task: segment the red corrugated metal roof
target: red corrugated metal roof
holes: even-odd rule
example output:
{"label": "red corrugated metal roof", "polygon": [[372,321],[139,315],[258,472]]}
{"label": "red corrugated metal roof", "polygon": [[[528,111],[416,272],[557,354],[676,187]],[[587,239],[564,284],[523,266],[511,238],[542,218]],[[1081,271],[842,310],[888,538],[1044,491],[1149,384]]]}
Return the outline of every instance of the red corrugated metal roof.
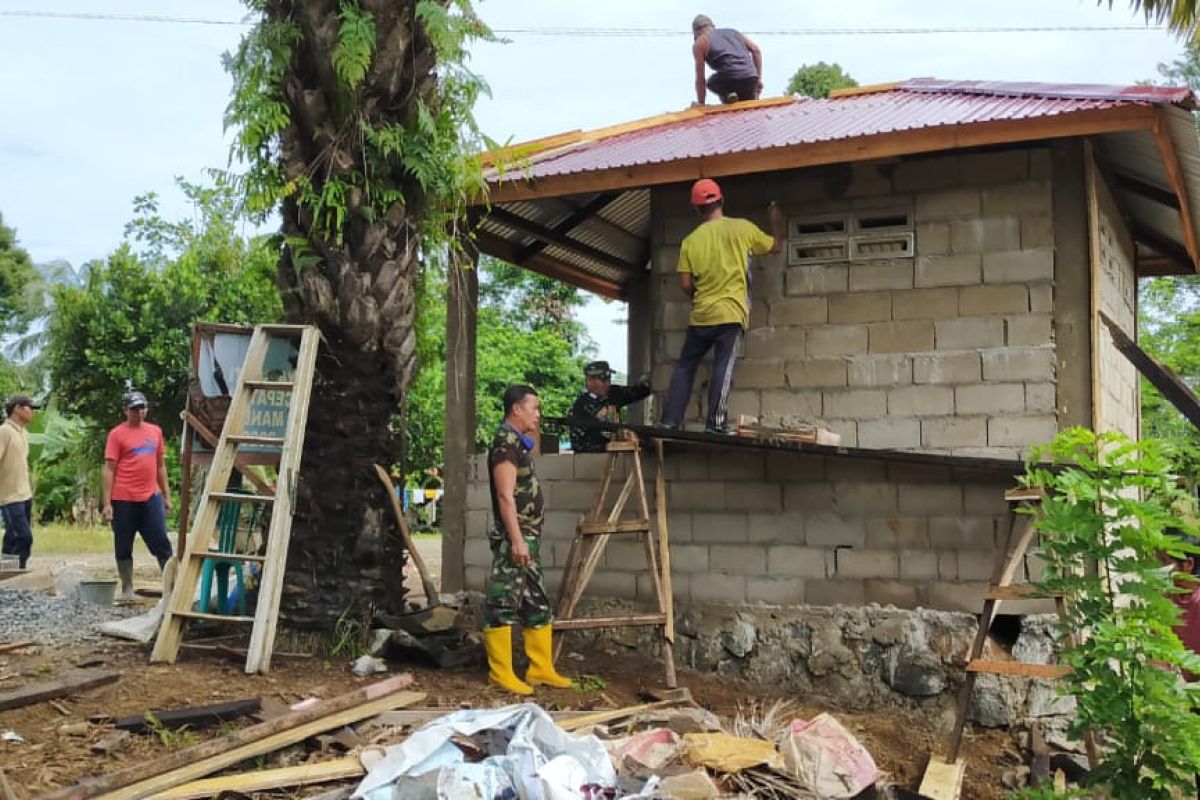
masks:
{"label": "red corrugated metal roof", "polygon": [[613,135],[580,135],[580,140],[560,150],[533,155],[532,162],[507,176],[515,180],[543,178],[850,139],[894,132],[1011,120],[1038,119],[1076,112],[1134,105],[1175,105],[1191,109],[1196,101],[1189,89],[1164,87],[950,81],[923,78],[892,85],[880,91],[867,91],[824,100],[797,99],[793,102],[729,107],[679,119],[670,119]]}

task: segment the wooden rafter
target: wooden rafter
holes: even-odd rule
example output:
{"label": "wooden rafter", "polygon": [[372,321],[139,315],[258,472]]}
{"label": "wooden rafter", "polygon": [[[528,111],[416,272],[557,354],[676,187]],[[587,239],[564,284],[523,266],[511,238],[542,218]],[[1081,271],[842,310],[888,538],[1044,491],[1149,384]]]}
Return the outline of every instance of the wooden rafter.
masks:
{"label": "wooden rafter", "polygon": [[[596,215],[619,196],[620,192],[605,192],[597,195],[571,212],[569,216],[551,228],[557,234],[566,235],[584,222]],[[520,257],[525,258],[542,251],[547,245],[546,241],[540,240],[520,251]]]}
{"label": "wooden rafter", "polygon": [[1161,256],[1184,265],[1192,265],[1190,254],[1183,246],[1143,225],[1131,225],[1130,232],[1135,242],[1140,243],[1153,250]]}
{"label": "wooden rafter", "polygon": [[1180,207],[1180,202],[1178,197],[1173,191],[1148,183],[1141,179],[1120,171],[1110,170],[1108,174],[1117,188],[1129,192],[1152,202],[1163,205],[1178,211]]}
{"label": "wooden rafter", "polygon": [[548,245],[552,244],[594,261],[607,265],[624,273],[632,269],[633,265],[609,253],[569,237],[565,234],[532,221],[501,208],[493,208],[489,213],[490,218],[501,224],[536,238]]}
{"label": "wooden rafter", "polygon": [[1155,122],[1153,128],[1155,143],[1173,190],[1179,202],[1178,210],[1184,235],[1184,242],[1189,258],[1189,262],[1195,270],[1200,270],[1200,247],[1192,220],[1189,200],[1181,166],[1173,143],[1167,130],[1166,109],[1155,109]]}
{"label": "wooden rafter", "polygon": [[475,240],[480,252],[549,277],[562,281],[610,299],[624,300],[624,287],[617,283],[589,273],[579,268],[540,253],[520,259],[517,245],[498,236],[482,231],[476,231]]}
{"label": "wooden rafter", "polygon": [[490,186],[488,201],[492,204],[690,181],[703,177],[714,177],[862,161],[906,155],[1030,141],[1058,139],[1144,129],[1155,129],[1156,109],[1139,106],[1122,106],[1112,108],[1087,110],[1038,119],[1004,120],[897,131],[847,139],[638,165],[624,165],[609,169],[526,180],[516,177]]}

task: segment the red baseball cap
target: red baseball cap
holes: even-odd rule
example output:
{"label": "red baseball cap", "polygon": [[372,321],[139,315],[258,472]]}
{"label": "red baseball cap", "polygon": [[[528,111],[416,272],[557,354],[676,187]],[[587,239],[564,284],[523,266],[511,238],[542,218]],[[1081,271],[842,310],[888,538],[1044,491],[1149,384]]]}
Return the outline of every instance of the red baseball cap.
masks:
{"label": "red baseball cap", "polygon": [[691,203],[695,206],[704,206],[722,200],[722,196],[720,188],[714,180],[705,178],[695,182],[691,190]]}

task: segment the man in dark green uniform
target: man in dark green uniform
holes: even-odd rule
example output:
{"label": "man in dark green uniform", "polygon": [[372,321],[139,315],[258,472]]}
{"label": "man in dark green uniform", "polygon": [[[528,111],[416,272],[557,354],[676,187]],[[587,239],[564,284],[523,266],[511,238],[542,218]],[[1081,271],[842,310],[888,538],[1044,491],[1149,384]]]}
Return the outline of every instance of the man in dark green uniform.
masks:
{"label": "man in dark green uniform", "polygon": [[[648,378],[641,380],[633,386],[612,385],[612,372],[607,361],[593,361],[584,366],[586,390],[578,396],[567,417],[575,419],[597,420],[614,423],[620,422],[620,409],[647,397],[651,391]],[[578,453],[603,452],[612,434],[608,431],[571,427],[572,450]]]}
{"label": "man in dark green uniform", "polygon": [[[532,694],[531,683],[570,688],[572,681],[557,674],[553,666],[551,608],[546,594],[539,551],[543,520],[543,493],[534,468],[532,434],[538,430],[541,414],[539,397],[531,387],[519,385],[509,387],[502,398],[506,416],[493,437],[488,460],[494,526],[489,535],[493,559],[483,611],[485,648],[488,656],[490,681],[518,695]],[[513,672],[512,625],[523,625],[525,650],[531,664],[523,682]]]}

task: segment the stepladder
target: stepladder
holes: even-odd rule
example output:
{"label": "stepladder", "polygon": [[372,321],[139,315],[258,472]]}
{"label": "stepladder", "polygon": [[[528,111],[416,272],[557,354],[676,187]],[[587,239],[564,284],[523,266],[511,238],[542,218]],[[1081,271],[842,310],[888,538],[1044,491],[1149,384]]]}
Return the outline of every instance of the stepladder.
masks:
{"label": "stepladder", "polygon": [[[674,640],[674,619],[662,441],[655,441],[657,461],[656,488],[656,518],[652,523],[641,460],[642,444],[635,434],[624,430],[620,436],[607,444],[607,458],[599,487],[589,511],[579,522],[566,560],[553,628],[558,631],[645,626],[660,627],[662,634],[662,654],[666,687],[676,688],[673,646]],[[610,539],[615,537],[640,539],[643,547],[649,589],[654,609],[648,612],[599,617],[575,616],[576,609],[603,556]],[[561,636],[556,643],[556,658],[562,646]],[[619,488],[610,501],[610,496],[619,483]]]}
{"label": "stepladder", "polygon": [[[320,336],[316,327],[296,325],[258,325],[254,329],[230,402],[195,516],[195,521],[180,560],[177,579],[166,608],[150,661],[173,663],[177,658],[187,622],[196,620],[252,624],[245,666],[246,673],[266,673],[269,669],[275,636],[298,476]],[[254,481],[257,492],[231,491],[230,482],[240,453],[250,452],[278,454],[274,493],[263,492],[261,479]],[[286,419],[276,419],[283,427],[267,435],[258,430],[261,420],[252,411],[258,398],[271,391],[286,399]],[[222,598],[210,603],[211,578],[215,567],[235,572],[241,592],[236,614]],[[268,355],[277,339],[295,344],[295,363],[290,375],[268,367]],[[252,612],[244,611],[245,595],[241,575],[254,564],[259,571],[257,599]],[[269,517],[264,541],[259,545],[238,526],[242,519],[258,520],[264,510]]]}
{"label": "stepladder", "polygon": [[[1045,598],[1053,600],[1057,613],[1065,620],[1067,616],[1067,601],[1060,595],[1049,596],[1040,592],[1034,584],[1018,581],[1022,574],[1029,575],[1044,565],[1036,551],[1037,523],[1044,495],[1041,489],[1020,487],[1006,491],[1005,496],[1009,510],[1009,523],[997,552],[976,633],[967,656],[966,673],[958,695],[955,720],[946,748],[946,759],[939,765],[943,768],[949,765],[961,772],[964,766],[958,759],[974,690],[980,673],[1046,679],[1059,679],[1071,673],[1066,665],[1028,663],[1010,660],[988,660],[983,657],[991,629],[1003,601],[1031,598]],[[1098,760],[1094,736],[1086,734],[1084,742],[1089,762],[1094,768]]]}

